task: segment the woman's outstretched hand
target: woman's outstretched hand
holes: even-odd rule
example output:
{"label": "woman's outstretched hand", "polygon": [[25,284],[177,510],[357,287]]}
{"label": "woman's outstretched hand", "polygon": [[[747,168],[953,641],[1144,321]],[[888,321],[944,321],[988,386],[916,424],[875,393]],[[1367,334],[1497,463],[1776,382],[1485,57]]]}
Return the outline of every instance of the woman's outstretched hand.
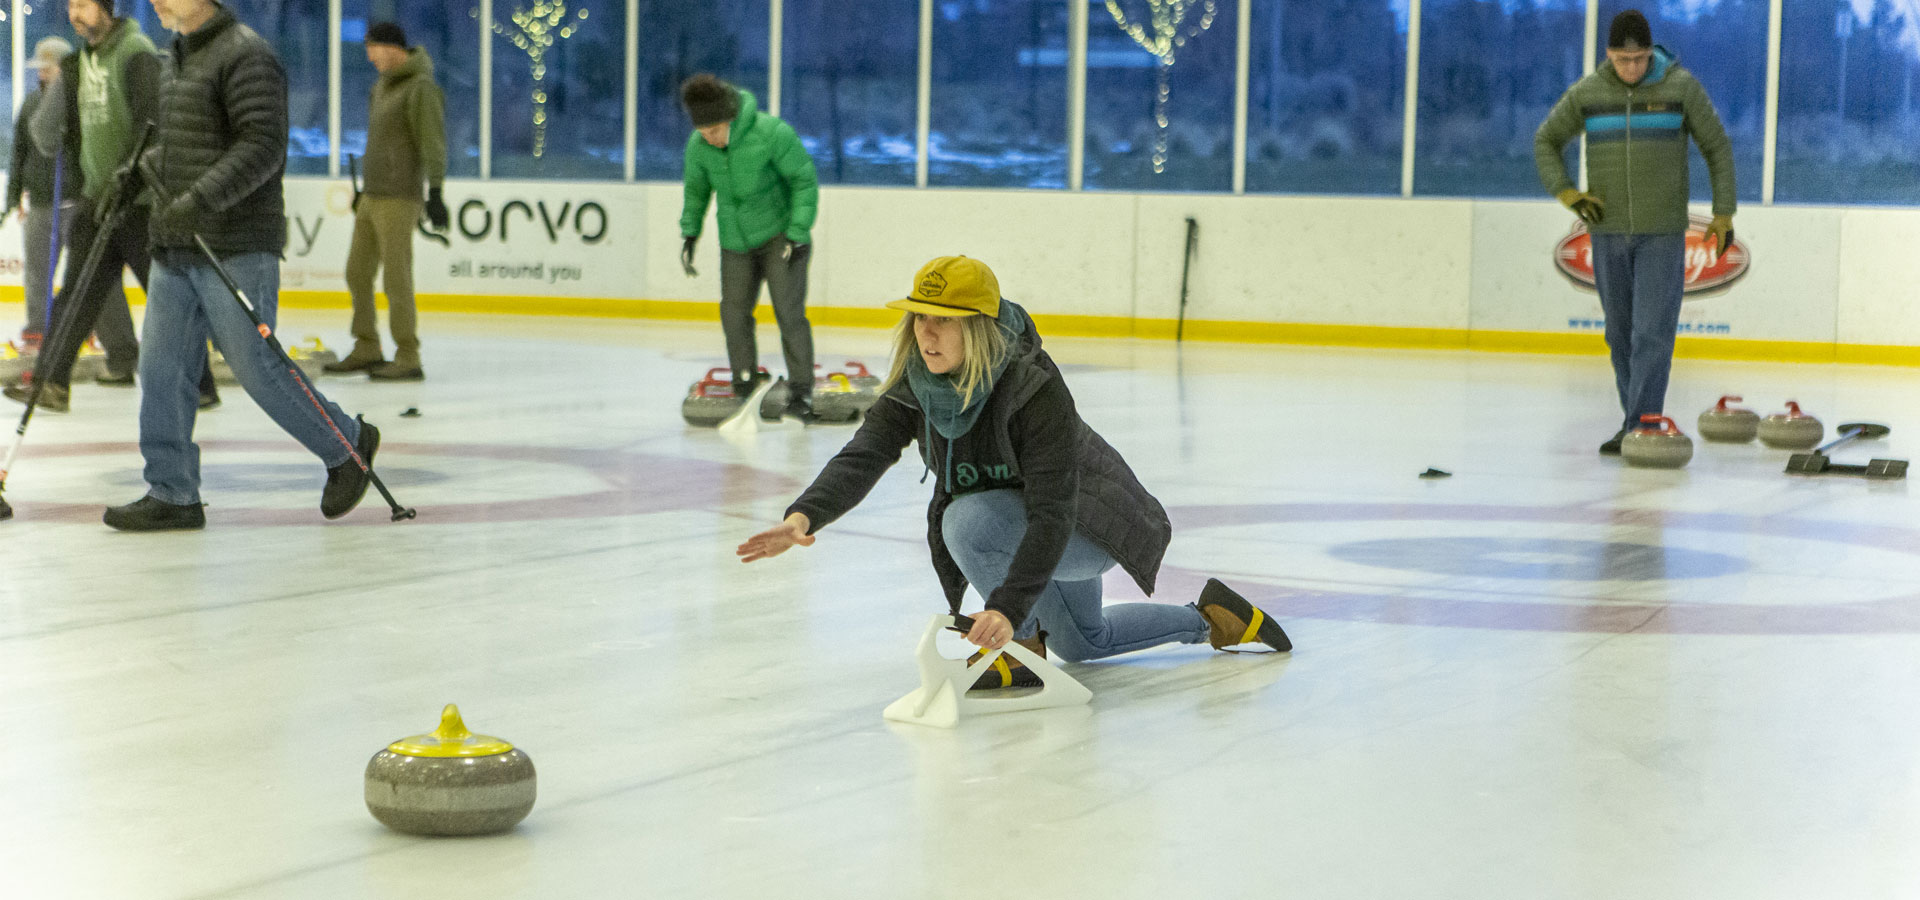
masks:
{"label": "woman's outstretched hand", "polygon": [[812,546],[817,537],[807,534],[811,524],[807,516],[797,512],[789,515],[781,524],[753,536],[735,550],[744,564],[779,555],[794,546]]}

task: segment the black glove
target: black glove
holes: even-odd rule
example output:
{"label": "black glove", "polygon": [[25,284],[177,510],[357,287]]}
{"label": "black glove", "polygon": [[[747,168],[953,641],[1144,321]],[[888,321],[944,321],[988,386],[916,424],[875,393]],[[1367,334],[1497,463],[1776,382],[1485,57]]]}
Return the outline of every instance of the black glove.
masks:
{"label": "black glove", "polygon": [[686,277],[695,277],[697,272],[693,265],[693,256],[698,236],[688,236],[683,239],[683,246],[680,256],[680,260]]}
{"label": "black glove", "polygon": [[425,207],[425,211],[430,223],[435,231],[444,231],[448,229],[450,224],[449,212],[442,195],[442,187],[431,187],[428,192],[428,196]]}
{"label": "black glove", "polygon": [[783,249],[783,257],[787,265],[791,267],[805,262],[810,255],[811,244],[796,243],[789,241]]}
{"label": "black glove", "polygon": [[162,204],[156,204],[151,221],[151,230],[157,233],[164,232],[177,234],[184,233],[193,233],[201,213],[200,206],[192,191],[184,191]]}

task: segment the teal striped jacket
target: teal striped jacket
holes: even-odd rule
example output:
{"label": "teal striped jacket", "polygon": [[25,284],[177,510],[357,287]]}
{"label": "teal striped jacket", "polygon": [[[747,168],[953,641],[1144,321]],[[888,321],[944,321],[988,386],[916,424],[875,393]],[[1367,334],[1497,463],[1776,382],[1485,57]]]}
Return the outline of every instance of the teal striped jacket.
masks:
{"label": "teal striped jacket", "polygon": [[1567,144],[1582,132],[1587,134],[1589,190],[1605,204],[1604,218],[1590,229],[1596,233],[1643,234],[1684,232],[1688,226],[1688,136],[1698,145],[1709,168],[1714,215],[1733,215],[1736,205],[1735,174],[1731,141],[1702,85],[1663,47],[1655,47],[1647,75],[1636,86],[1623,83],[1608,61],[1568,89],[1536,132],[1534,146],[1539,176],[1550,195],[1575,186],[1561,157]]}

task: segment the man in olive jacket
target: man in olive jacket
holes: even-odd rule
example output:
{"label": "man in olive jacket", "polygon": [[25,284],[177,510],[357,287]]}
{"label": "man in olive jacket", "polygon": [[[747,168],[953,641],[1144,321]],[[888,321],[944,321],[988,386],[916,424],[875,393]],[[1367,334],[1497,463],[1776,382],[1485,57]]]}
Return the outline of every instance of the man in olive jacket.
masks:
{"label": "man in olive jacket", "polygon": [[[433,63],[423,47],[408,47],[403,29],[397,23],[380,22],[368,29],[365,42],[368,59],[379,74],[370,96],[366,154],[364,160],[365,189],[354,200],[355,221],[345,275],[353,305],[352,332],[355,346],[346,358],[324,367],[329,372],[367,371],[374,380],[421,380],[424,376],[420,355],[413,282],[413,234],[423,211],[421,191],[426,186],[425,212],[434,230],[446,230],[450,217],[442,195],[446,166],[443,93],[434,81]],[[391,363],[383,358],[375,311],[374,278],[382,268],[396,352]]]}
{"label": "man in olive jacket", "polygon": [[[1711,174],[1713,219],[1709,231],[1720,254],[1732,244],[1736,193],[1732,144],[1704,88],[1666,49],[1653,44],[1647,19],[1637,10],[1625,10],[1614,18],[1609,29],[1607,61],[1564,93],[1535,135],[1536,163],[1545,188],[1584,220],[1592,235],[1593,263],[1624,422],[1618,432],[1599,447],[1602,454],[1618,455],[1622,438],[1647,414],[1662,413],[1684,289],[1685,235],[1689,227],[1687,138],[1697,142]],[[1590,190],[1582,193],[1569,177],[1561,156],[1566,145],[1583,130],[1587,137]]]}
{"label": "man in olive jacket", "polygon": [[353,457],[372,463],[379,444],[379,430],[344,413],[286,365],[255,326],[206,253],[219,260],[269,328],[276,322],[280,256],[287,236],[282,187],[288,140],[288,95],[285,71],[269,43],[213,0],[153,0],[163,24],[177,32],[159,111],[157,140],[142,162],[155,195],[152,222],[153,268],[141,361],[140,445],[149,494],[134,503],[106,510],[106,524],[128,532],[203,528],[198,447],[193,441],[195,409],[192,373],[204,365],[209,338],[219,348],[246,391],[270,418],[329,467],[320,506],[327,519],[350,512],[364,495],[369,478]]}
{"label": "man in olive jacket", "polygon": [[791,125],[759,110],[753,95],[705,73],[687,80],[681,96],[695,127],[685,148],[682,265],[691,277],[693,254],[711,197],[718,197],[722,287],[721,316],[737,397],[753,390],[758,364],[754,311],[762,281],[766,283],[780,330],[790,391],[787,413],[807,422],[815,421],[811,403],[814,361],[812,337],[805,310],[811,232],[818,210],[818,182],[814,164]]}

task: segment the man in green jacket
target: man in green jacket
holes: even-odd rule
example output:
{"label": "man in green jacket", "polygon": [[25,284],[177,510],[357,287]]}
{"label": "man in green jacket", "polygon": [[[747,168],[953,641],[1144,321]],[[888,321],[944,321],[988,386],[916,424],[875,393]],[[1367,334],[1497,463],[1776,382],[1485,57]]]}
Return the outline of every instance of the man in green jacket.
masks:
{"label": "man in green jacket", "polygon": [[[1609,27],[1607,61],[1567,90],[1535,134],[1535,155],[1540,177],[1547,190],[1584,220],[1592,236],[1593,263],[1624,422],[1618,432],[1598,448],[1603,455],[1618,455],[1623,436],[1638,425],[1642,415],[1662,413],[1684,288],[1685,234],[1689,227],[1687,138],[1698,144],[1710,172],[1713,217],[1709,232],[1721,254],[1732,244],[1736,193],[1732,144],[1703,86],[1664,48],[1653,44],[1649,23],[1638,10],[1618,13]],[[1569,177],[1561,156],[1567,144],[1583,130],[1587,136],[1589,191],[1581,192]]]}
{"label": "man in green jacket", "polygon": [[753,95],[703,73],[684,83],[681,97],[694,126],[685,148],[682,265],[691,277],[694,248],[701,231],[710,198],[718,196],[722,288],[721,317],[737,397],[749,395],[757,380],[758,360],[754,311],[762,281],[766,282],[781,333],[790,393],[786,413],[809,423],[815,420],[811,403],[814,361],[812,338],[805,305],[812,228],[818,210],[818,183],[814,164],[790,124],[758,110]]}
{"label": "man in green jacket", "polygon": [[[347,357],[323,368],[332,373],[366,371],[373,380],[421,380],[424,376],[420,355],[412,271],[412,236],[423,209],[420,192],[426,187],[425,213],[435,231],[449,227],[449,214],[442,195],[446,166],[444,97],[434,80],[432,60],[422,47],[408,47],[403,29],[397,23],[380,22],[367,29],[366,54],[379,75],[371,93],[364,172],[366,188],[354,198],[355,223],[345,273],[354,309],[351,331],[356,343]],[[374,292],[375,273],[382,269],[396,351],[392,362],[385,361],[377,326]]]}

